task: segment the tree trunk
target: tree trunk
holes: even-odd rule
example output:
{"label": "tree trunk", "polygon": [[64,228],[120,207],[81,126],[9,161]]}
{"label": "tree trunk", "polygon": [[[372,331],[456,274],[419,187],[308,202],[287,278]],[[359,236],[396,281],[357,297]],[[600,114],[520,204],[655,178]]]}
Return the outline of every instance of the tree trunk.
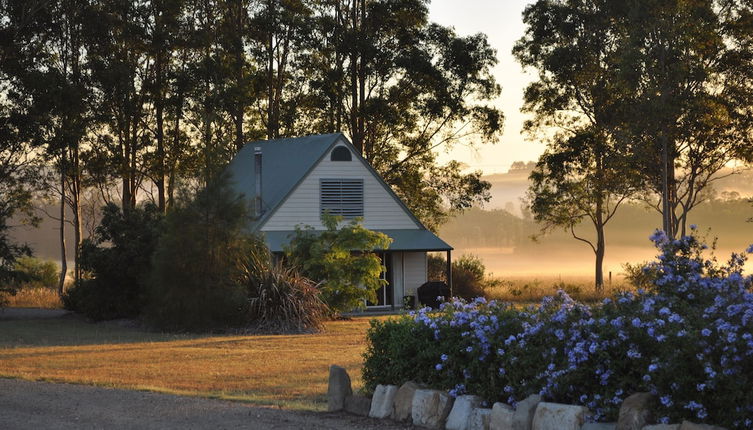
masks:
{"label": "tree trunk", "polygon": [[605,225],[603,217],[604,215],[604,202],[600,196],[596,201],[595,225],[597,236],[596,245],[594,250],[595,252],[595,289],[600,292],[603,288],[604,283],[603,268],[603,263],[605,252],[605,230],[604,232]]}
{"label": "tree trunk", "polygon": [[65,182],[65,155],[61,161],[60,188],[61,197],[60,198],[60,235],[61,257],[61,270],[58,285],[58,295],[62,297],[64,290],[65,281],[67,270],[67,258],[65,236],[65,225],[66,221],[65,214],[66,203]]}
{"label": "tree trunk", "polygon": [[595,253],[595,287],[597,291],[602,291],[604,283],[603,267],[603,263],[605,252],[605,241],[604,226],[602,225],[597,228],[597,241]]}
{"label": "tree trunk", "polygon": [[245,107],[243,90],[244,84],[244,49],[242,36],[244,33],[244,9],[243,0],[237,0],[233,5],[235,8],[235,33],[233,41],[233,50],[235,65],[236,91],[233,116],[235,129],[235,143],[236,151],[240,151],[245,143],[244,138],[243,127]]}
{"label": "tree trunk", "polygon": [[155,185],[157,189],[158,197],[158,207],[161,212],[165,213],[167,208],[166,201],[165,178],[165,161],[164,128],[164,96],[163,87],[164,83],[163,74],[163,54],[160,50],[156,55],[155,67],[156,77],[155,87],[156,86],[155,102],[157,157],[156,164],[156,178]]}
{"label": "tree trunk", "polygon": [[[351,47],[350,81],[351,101],[351,111],[350,126],[353,140],[353,144],[359,153],[363,154],[363,142],[358,131],[359,104],[358,89],[358,66],[360,46],[357,39]],[[358,18],[358,0],[354,0],[351,11],[351,30],[355,38],[359,39]]]}

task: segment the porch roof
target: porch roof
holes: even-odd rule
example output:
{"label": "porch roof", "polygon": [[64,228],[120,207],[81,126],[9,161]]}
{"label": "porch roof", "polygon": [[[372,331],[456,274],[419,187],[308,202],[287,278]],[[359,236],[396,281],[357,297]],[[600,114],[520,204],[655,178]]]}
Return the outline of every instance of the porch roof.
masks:
{"label": "porch roof", "polygon": [[[393,239],[388,249],[383,251],[448,251],[454,249],[449,245],[429,230],[419,229],[385,229],[383,230],[375,230],[381,232]],[[284,252],[284,246],[288,244],[295,231],[267,231],[263,233],[267,244],[272,252]],[[314,233],[319,233],[322,231],[318,231]]]}

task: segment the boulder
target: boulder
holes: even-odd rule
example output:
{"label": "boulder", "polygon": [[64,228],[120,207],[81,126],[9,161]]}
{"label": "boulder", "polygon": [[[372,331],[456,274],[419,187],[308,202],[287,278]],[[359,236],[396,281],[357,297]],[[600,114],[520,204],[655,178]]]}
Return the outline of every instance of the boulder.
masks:
{"label": "boulder", "polygon": [[420,388],[418,384],[412,381],[408,381],[399,388],[394,398],[394,403],[392,419],[396,421],[407,421],[411,419],[412,403],[415,391]]}
{"label": "boulder", "polygon": [[340,366],[332,365],[329,372],[329,379],[327,396],[328,400],[328,411],[338,411],[343,409],[345,404],[345,400],[347,396],[352,395],[351,380],[346,370]]}
{"label": "boulder", "polygon": [[370,410],[371,404],[371,399],[368,397],[360,395],[350,395],[345,398],[344,406],[344,410],[349,413],[361,416],[368,416]]}
{"label": "boulder", "polygon": [[581,428],[581,430],[615,430],[616,426],[616,423],[585,423]]}
{"label": "boulder", "polygon": [[382,419],[391,417],[394,407],[394,400],[398,390],[398,387],[393,385],[377,385],[372,398],[370,409],[368,413],[369,417]]}
{"label": "boulder", "polygon": [[471,415],[468,430],[490,430],[490,424],[492,409],[484,408],[477,408],[473,410]]}
{"label": "boulder", "polygon": [[478,408],[481,404],[482,400],[480,397],[473,395],[461,395],[456,398],[453,404],[451,412],[447,418],[445,426],[446,430],[467,430],[469,427],[471,415],[474,409]]}
{"label": "boulder", "polygon": [[511,430],[513,417],[515,410],[510,406],[506,404],[497,402],[493,404],[490,422],[490,430]]}
{"label": "boulder", "polygon": [[642,430],[678,430],[680,426],[679,424],[656,424],[652,425],[644,426]]}
{"label": "boulder", "polygon": [[681,425],[680,424],[678,430],[726,430],[725,428],[717,426],[702,424],[696,424],[689,421],[683,421]]}
{"label": "boulder", "polygon": [[453,400],[446,392],[428,389],[417,389],[414,394],[412,404],[412,410],[411,414],[414,425],[434,429],[443,429],[445,421],[452,408]]}
{"label": "boulder", "polygon": [[531,430],[534,414],[537,407],[541,400],[541,395],[531,395],[517,404],[512,420],[512,430]]}
{"label": "boulder", "polygon": [[651,408],[654,398],[650,393],[643,392],[633,394],[625,399],[622,404],[620,410],[616,430],[640,430],[645,426],[654,423],[652,410]]}
{"label": "boulder", "polygon": [[532,423],[532,430],[580,430],[585,421],[585,418],[588,412],[587,407],[544,402],[540,402],[535,411]]}

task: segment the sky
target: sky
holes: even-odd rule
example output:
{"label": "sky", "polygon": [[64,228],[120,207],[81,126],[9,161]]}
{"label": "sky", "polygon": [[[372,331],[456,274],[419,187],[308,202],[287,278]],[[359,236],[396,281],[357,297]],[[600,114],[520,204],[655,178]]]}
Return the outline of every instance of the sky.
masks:
{"label": "sky", "polygon": [[448,26],[453,26],[459,35],[468,35],[481,32],[487,34],[490,45],[497,50],[498,63],[492,72],[502,88],[501,96],[494,103],[505,115],[504,132],[499,142],[493,145],[482,145],[475,150],[464,146],[458,146],[448,153],[441,154],[440,160],[444,162],[455,159],[466,164],[473,170],[482,170],[484,174],[505,173],[512,162],[536,160],[545,148],[542,143],[529,141],[521,132],[526,116],[520,111],[523,101],[523,92],[528,83],[535,79],[535,71],[531,70],[525,71],[511,54],[514,43],[523,35],[525,27],[522,21],[522,10],[532,0],[432,0],[429,8],[431,21]]}

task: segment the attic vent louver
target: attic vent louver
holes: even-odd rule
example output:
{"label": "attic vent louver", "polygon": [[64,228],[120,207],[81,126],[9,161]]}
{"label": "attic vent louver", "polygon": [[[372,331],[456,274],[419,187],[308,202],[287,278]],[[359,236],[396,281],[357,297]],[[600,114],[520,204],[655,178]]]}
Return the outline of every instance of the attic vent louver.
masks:
{"label": "attic vent louver", "polygon": [[362,217],[364,212],[364,199],[363,201],[364,188],[362,179],[321,179],[320,184],[320,206],[322,215],[326,212],[332,215],[336,215],[348,218]]}

